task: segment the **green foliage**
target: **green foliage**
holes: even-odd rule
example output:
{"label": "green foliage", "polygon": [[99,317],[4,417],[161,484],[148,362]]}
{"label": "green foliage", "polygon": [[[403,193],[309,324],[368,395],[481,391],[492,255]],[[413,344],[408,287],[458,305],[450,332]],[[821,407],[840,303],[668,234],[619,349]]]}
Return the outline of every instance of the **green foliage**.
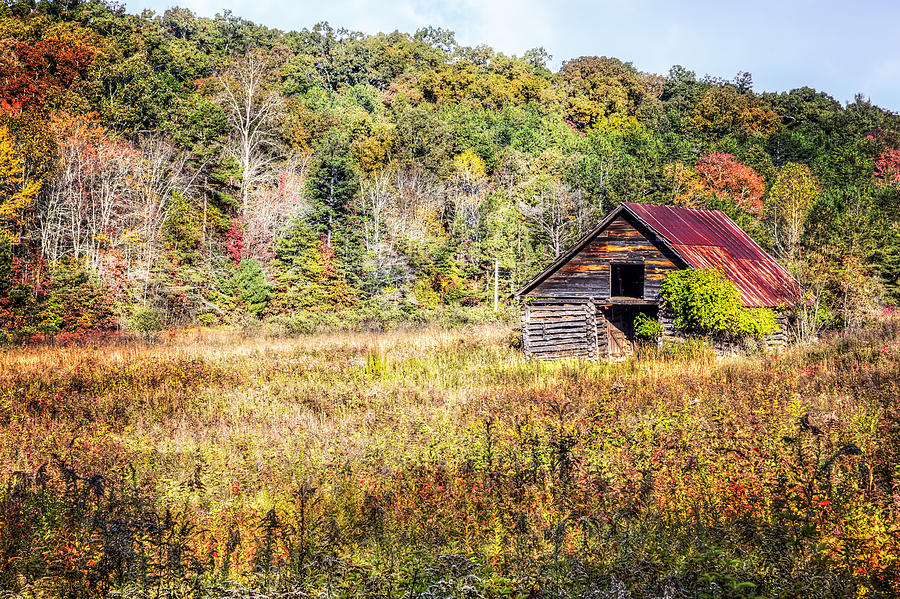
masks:
{"label": "green foliage", "polygon": [[662,333],[662,327],[658,320],[650,317],[650,316],[643,312],[639,312],[635,318],[634,323],[634,332],[636,336],[646,339],[657,339]]}
{"label": "green foliage", "polygon": [[[276,288],[274,298],[279,310],[292,311],[307,309],[327,310],[337,307],[348,307],[354,304],[357,298],[357,291],[349,285],[345,276],[336,263],[334,250],[328,246],[326,237],[320,237],[307,217],[300,215],[294,217],[280,233],[275,244],[275,258],[272,263]],[[331,241],[338,242],[341,237],[336,237]]]}
{"label": "green foliage", "polygon": [[126,325],[129,330],[144,335],[148,335],[156,332],[162,329],[162,322],[158,312],[151,307],[136,306],[132,311]]}
{"label": "green foliage", "polygon": [[[0,123],[16,141],[8,170],[31,185],[12,185],[0,217],[0,233],[19,243],[14,255],[21,272],[45,272],[36,262],[70,257],[87,262],[112,290],[140,290],[136,296],[116,295],[126,305],[138,297],[162,310],[165,322],[218,321],[235,307],[223,268],[230,220],[246,223],[245,254],[271,272],[272,300],[264,312],[347,308],[376,297],[388,285],[430,307],[480,300],[491,284],[493,260],[499,260],[501,292],[511,293],[612,207],[624,200],[720,209],[799,275],[816,269],[821,280],[807,281],[837,323],[859,322],[860,310],[900,298],[900,240],[894,159],[900,155],[900,118],[860,97],[848,105],[805,86],[785,93],[755,93],[749,72],[728,80],[702,76],[676,64],[665,76],[642,72],[628,61],[589,55],[568,60],[553,74],[543,47],[510,57],[487,46],[461,46],[452,32],[428,26],[414,33],[364,34],[321,23],[301,31],[272,30],[227,12],[208,19],[178,7],[161,14],[128,14],[123,8],[98,2],[41,2],[22,0],[0,10],[0,37],[8,41],[9,59],[2,66]],[[230,108],[219,78],[251,54],[267,57],[253,96],[251,115]],[[61,123],[76,120],[93,131],[104,173],[83,172],[85,146]],[[66,202],[83,208],[68,237],[51,217],[75,188],[96,203]],[[39,284],[12,280],[36,291],[26,312],[52,310]],[[563,224],[558,228],[543,196],[563,198]],[[382,182],[374,199],[361,192],[360,179]],[[854,290],[840,289],[846,264],[853,264]],[[289,232],[296,213],[303,213],[308,233]],[[115,153],[104,147],[104,137],[116,138]],[[146,151],[169,145],[173,153]],[[758,214],[761,191],[767,210]],[[730,154],[732,163],[710,161]]]}
{"label": "green foliage", "polygon": [[[164,227],[164,233],[167,244],[171,249],[173,258],[178,262],[192,263],[201,260],[200,250],[203,233],[204,219],[202,208],[181,193],[173,193]],[[215,218],[207,218],[210,223],[214,222]],[[212,211],[215,217],[217,211]]]}
{"label": "green foliage", "polygon": [[687,331],[707,335],[733,337],[764,337],[775,331],[777,324],[774,312],[766,308],[747,308],[742,305],[740,290],[717,269],[685,269],[670,273],[662,285],[661,293],[666,303],[674,313],[676,326]]}
{"label": "green foliage", "polygon": [[244,259],[236,267],[227,285],[235,297],[246,309],[249,313],[257,317],[261,315],[268,305],[272,297],[272,287],[260,264],[256,261],[251,259]]}
{"label": "green foliage", "polygon": [[316,161],[310,173],[307,186],[310,196],[318,202],[317,224],[325,231],[331,233],[335,220],[345,215],[349,204],[358,191],[358,177],[355,167],[351,161],[349,139],[347,135],[338,128],[328,130],[316,149]]}

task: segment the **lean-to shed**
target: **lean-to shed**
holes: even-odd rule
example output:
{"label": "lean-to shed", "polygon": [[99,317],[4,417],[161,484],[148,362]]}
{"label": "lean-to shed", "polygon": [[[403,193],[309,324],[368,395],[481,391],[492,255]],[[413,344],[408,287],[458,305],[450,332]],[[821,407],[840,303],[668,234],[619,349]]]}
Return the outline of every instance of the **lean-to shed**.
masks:
{"label": "lean-to shed", "polygon": [[[527,355],[539,358],[579,357],[594,359],[616,359],[633,352],[634,320],[639,311],[660,320],[664,338],[680,336],[659,296],[661,285],[669,271],[686,268],[717,268],[739,288],[745,307],[776,307],[794,305],[801,296],[800,287],[793,277],[721,211],[692,209],[625,202],[616,207],[592,230],[550,264],[515,294],[523,300],[522,324],[524,349]],[[773,341],[784,339],[782,330]]]}

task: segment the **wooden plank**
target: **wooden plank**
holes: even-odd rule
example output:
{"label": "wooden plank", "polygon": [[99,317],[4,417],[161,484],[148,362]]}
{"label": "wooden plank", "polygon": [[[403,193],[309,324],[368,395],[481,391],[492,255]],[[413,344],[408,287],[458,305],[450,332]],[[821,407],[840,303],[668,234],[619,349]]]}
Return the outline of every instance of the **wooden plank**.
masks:
{"label": "wooden plank", "polygon": [[563,331],[550,334],[538,333],[529,333],[528,335],[529,339],[538,342],[565,342],[572,340],[586,343],[587,338],[588,338],[586,330],[581,330],[577,331]]}
{"label": "wooden plank", "polygon": [[534,351],[544,348],[548,349],[557,348],[563,349],[580,348],[589,349],[585,339],[580,341],[564,342],[534,342],[530,345]]}
{"label": "wooden plank", "polygon": [[573,310],[553,310],[549,309],[543,310],[535,310],[531,309],[528,314],[531,319],[539,319],[564,318],[583,317],[585,313],[585,309]]}
{"label": "wooden plank", "polygon": [[567,351],[548,352],[540,354],[535,354],[534,357],[541,359],[551,359],[562,358],[577,357],[575,358],[587,357],[587,353],[583,351],[573,351],[565,350]]}
{"label": "wooden plank", "polygon": [[542,323],[530,323],[528,326],[529,330],[540,330],[544,331],[565,330],[584,330],[589,324],[583,319],[571,322],[549,321]]}

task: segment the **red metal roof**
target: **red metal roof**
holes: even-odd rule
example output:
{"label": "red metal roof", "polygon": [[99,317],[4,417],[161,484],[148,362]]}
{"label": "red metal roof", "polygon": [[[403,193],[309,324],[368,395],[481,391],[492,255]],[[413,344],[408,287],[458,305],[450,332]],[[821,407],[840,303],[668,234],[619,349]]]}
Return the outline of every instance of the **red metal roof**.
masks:
{"label": "red metal roof", "polygon": [[716,210],[700,210],[625,202],[622,206],[666,240],[677,254],[691,266],[697,268],[719,268],[739,289],[745,306],[775,306],[794,303],[800,299],[801,288],[794,278],[770,256],[724,213]]}

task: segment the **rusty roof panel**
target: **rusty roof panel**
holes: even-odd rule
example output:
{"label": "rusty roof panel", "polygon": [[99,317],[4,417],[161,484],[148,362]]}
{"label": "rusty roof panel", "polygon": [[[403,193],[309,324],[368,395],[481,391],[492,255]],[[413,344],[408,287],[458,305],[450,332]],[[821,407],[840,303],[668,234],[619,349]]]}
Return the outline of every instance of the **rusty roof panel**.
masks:
{"label": "rusty roof panel", "polygon": [[801,290],[795,279],[757,244],[725,214],[720,211],[690,209],[625,202],[625,208],[667,240],[681,257],[692,266],[698,268],[718,268],[740,289],[743,303],[748,306],[775,306],[794,303],[800,298]]}

